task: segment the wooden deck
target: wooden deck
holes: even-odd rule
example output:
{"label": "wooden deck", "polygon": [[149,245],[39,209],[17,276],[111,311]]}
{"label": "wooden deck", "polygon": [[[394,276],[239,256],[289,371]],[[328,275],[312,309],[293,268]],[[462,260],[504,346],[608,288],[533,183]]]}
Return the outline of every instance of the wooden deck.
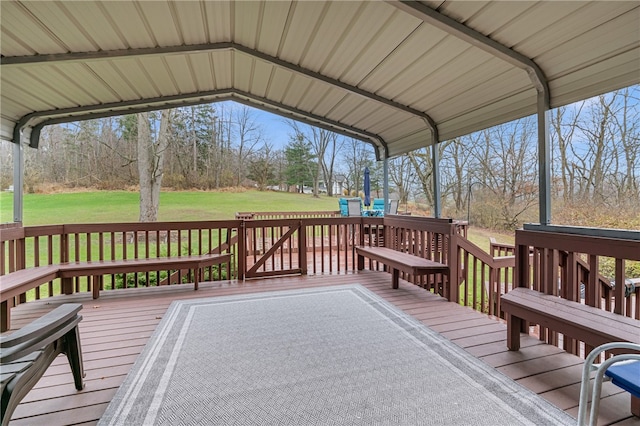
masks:
{"label": "wooden deck", "polygon": [[[74,301],[84,304],[80,329],[86,374],[84,391],[76,392],[67,361],[60,356],[15,411],[11,425],[44,425],[95,424],[103,413],[168,307],[172,300],[310,287],[359,283],[415,317],[480,359],[576,417],[582,360],[528,336],[523,338],[521,351],[509,352],[506,348],[506,325],[495,319],[453,303],[401,280],[399,289],[391,290],[391,278],[388,273],[364,271],[355,274],[286,277],[247,281],[243,283],[231,281],[201,283],[199,291],[194,291],[192,286],[169,286],[147,289],[131,289],[102,294],[99,300],[92,300],[90,294],[62,296],[38,302],[28,303],[14,308],[12,326],[18,328],[53,308],[56,304]],[[640,419],[631,416],[629,410],[629,395],[607,382],[603,389],[599,424],[640,425]]]}

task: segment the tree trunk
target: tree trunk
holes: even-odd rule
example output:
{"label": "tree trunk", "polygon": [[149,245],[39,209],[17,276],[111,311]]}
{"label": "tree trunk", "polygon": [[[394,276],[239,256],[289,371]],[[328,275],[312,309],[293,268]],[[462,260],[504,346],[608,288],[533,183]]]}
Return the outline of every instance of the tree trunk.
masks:
{"label": "tree trunk", "polygon": [[164,156],[168,145],[169,137],[168,138],[170,110],[163,110],[161,114],[161,119],[160,128],[157,141],[152,140],[148,113],[138,113],[138,164],[140,191],[140,222],[156,222],[159,208],[159,198],[163,172]]}

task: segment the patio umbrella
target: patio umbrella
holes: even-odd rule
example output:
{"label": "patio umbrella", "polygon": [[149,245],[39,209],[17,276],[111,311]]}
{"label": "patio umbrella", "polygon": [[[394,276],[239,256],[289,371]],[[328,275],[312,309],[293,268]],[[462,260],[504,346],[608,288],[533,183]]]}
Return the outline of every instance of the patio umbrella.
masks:
{"label": "patio umbrella", "polygon": [[370,200],[370,172],[368,167],[365,167],[364,176],[364,205],[368,207],[369,207],[371,203]]}

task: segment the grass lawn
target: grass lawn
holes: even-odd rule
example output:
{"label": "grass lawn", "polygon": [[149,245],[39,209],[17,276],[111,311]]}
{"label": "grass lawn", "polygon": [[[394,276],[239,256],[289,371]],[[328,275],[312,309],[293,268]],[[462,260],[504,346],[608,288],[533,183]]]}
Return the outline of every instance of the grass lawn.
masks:
{"label": "grass lawn", "polygon": [[[160,196],[160,206],[159,221],[234,220],[236,212],[289,211],[319,211],[338,210],[337,197],[322,196],[315,198],[311,195],[279,192],[249,190],[245,191],[196,191],[162,192]],[[76,223],[137,222],[139,215],[139,196],[138,192],[122,191],[82,191],[78,192],[43,194],[24,194],[24,226]],[[487,252],[489,247],[489,237],[493,236],[500,242],[513,244],[513,234],[504,234],[471,227],[469,233],[469,239]],[[11,222],[13,217],[13,193],[3,192],[0,195],[0,223]]]}
{"label": "grass lawn", "polygon": [[[164,192],[160,194],[160,204],[159,221],[227,220],[234,219],[236,212],[283,211],[315,211],[338,210],[337,199],[324,196],[316,198],[308,194],[299,194],[279,192],[263,192],[250,190],[242,192],[206,192],[202,191]],[[137,192],[117,191],[101,191],[97,192],[77,192],[46,194],[24,194],[24,216],[23,221],[25,226],[52,224],[78,223],[137,222],[139,217],[139,196]],[[13,221],[13,193],[3,192],[0,196],[0,223]]]}

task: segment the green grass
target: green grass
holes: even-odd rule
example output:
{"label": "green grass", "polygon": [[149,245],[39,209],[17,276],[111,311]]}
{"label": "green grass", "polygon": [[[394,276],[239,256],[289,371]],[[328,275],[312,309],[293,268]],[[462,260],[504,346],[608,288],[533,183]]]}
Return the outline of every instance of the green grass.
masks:
{"label": "green grass", "polygon": [[[168,192],[161,193],[160,200],[159,221],[225,220],[234,218],[236,212],[281,211],[317,211],[338,210],[337,198],[322,196],[315,198],[311,195],[279,192],[263,192],[251,190],[243,192],[206,192],[202,191]],[[117,191],[100,191],[98,192],[79,192],[44,194],[24,194],[23,224],[27,226],[53,224],[82,223],[137,222],[139,217],[139,196],[137,192]],[[13,193],[0,193],[0,223],[13,222]]]}
{"label": "green grass", "polygon": [[[337,199],[323,195],[318,198],[306,194],[249,190],[242,192],[220,191],[201,191],[161,192],[159,221],[233,220],[236,212],[286,211],[329,211],[338,210]],[[82,223],[137,222],[139,215],[139,196],[137,192],[121,191],[96,191],[43,194],[24,194],[24,226],[59,224]],[[498,241],[513,243],[514,236],[471,227],[469,231],[469,239],[488,253],[490,236],[494,236]],[[0,195],[0,223],[13,222],[13,193],[3,192]]]}

